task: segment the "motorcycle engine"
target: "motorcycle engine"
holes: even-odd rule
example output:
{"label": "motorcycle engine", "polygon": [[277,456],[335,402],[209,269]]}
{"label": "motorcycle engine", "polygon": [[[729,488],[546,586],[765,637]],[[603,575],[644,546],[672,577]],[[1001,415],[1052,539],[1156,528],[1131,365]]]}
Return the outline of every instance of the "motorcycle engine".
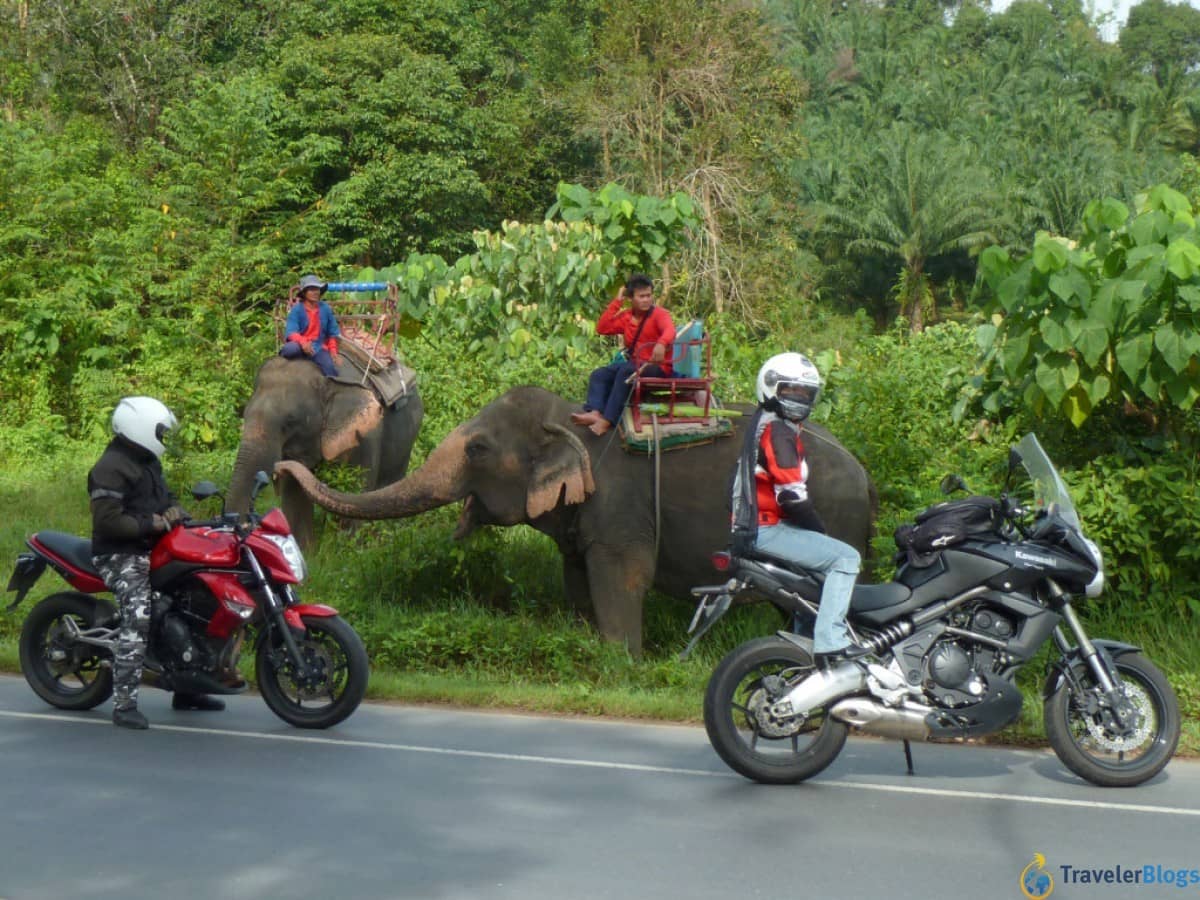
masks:
{"label": "motorcycle engine", "polygon": [[215,599],[201,585],[190,585],[170,598],[168,611],[164,613],[158,626],[158,634],[165,651],[165,658],[175,669],[192,668],[212,668],[213,654],[205,630],[215,608]]}
{"label": "motorcycle engine", "polygon": [[[991,645],[961,637],[947,637],[933,644],[925,659],[925,688],[943,707],[954,708],[977,704],[987,696],[989,689],[989,675],[999,675],[1001,671],[999,656],[1004,652]],[[1014,635],[1015,630],[1012,620],[992,609],[977,608],[954,618],[953,624],[959,628],[1005,642]]]}

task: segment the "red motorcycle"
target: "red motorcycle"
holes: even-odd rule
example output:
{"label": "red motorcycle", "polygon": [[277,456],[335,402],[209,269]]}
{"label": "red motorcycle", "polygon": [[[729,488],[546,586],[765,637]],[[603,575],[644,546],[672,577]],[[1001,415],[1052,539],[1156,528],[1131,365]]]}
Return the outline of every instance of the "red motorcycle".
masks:
{"label": "red motorcycle", "polygon": [[[369,673],[367,654],[359,636],[330,606],[300,603],[294,587],[306,577],[306,564],[283,513],[276,508],[261,517],[254,512],[254,499],[270,479],[259,471],[247,517],[227,513],[208,521],[184,520],[158,541],[150,555],[150,580],[156,592],[143,679],[149,685],[171,691],[214,694],[239,693],[247,688],[237,668],[243,644],[249,635],[256,644],[256,683],[269,708],[287,723],[302,728],[327,728],[351,716],[365,694]],[[91,540],[56,531],[40,531],[26,541],[30,551],[19,554],[7,590],[18,592],[10,611],[20,603],[48,566],[56,571],[75,589],[47,596],[32,609],[23,626],[19,643],[20,666],[31,688],[50,705],[69,710],[92,709],[112,695],[112,662],[120,620],[114,602],[100,595],[108,590],[92,564]],[[198,501],[221,495],[212,482],[200,482],[191,493]]]}

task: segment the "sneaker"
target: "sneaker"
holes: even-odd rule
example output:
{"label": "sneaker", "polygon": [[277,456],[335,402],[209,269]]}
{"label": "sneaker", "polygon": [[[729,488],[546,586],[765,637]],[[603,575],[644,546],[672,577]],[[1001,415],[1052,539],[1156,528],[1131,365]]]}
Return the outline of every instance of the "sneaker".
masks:
{"label": "sneaker", "polygon": [[839,650],[826,653],[817,652],[813,654],[814,663],[817,668],[824,670],[830,669],[844,662],[855,661],[871,654],[872,649],[852,644]]}
{"label": "sneaker", "polygon": [[175,692],[172,699],[172,709],[177,710],[220,711],[225,709],[225,704],[222,700],[203,694],[198,694]]}
{"label": "sneaker", "polygon": [[139,730],[144,730],[149,728],[149,723],[145,716],[138,711],[136,707],[132,707],[127,709],[120,709],[114,708],[112,718],[114,725],[121,727]]}

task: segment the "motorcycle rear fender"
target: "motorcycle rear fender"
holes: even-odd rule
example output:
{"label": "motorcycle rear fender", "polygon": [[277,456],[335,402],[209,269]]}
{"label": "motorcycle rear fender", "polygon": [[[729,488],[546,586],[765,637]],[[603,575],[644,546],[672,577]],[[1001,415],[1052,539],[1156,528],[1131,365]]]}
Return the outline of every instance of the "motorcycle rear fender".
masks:
{"label": "motorcycle rear fender", "polygon": [[7,608],[8,612],[14,610],[23,600],[29,591],[44,572],[47,567],[47,561],[42,557],[33,553],[25,552],[18,554],[14,570],[6,588],[6,592],[17,591],[17,596]]}
{"label": "motorcycle rear fender", "polygon": [[[1052,663],[1043,690],[1043,699],[1047,699],[1057,691],[1068,670],[1075,671],[1081,675],[1087,675],[1089,670],[1080,650],[1078,646]],[[1140,647],[1120,642],[1101,639],[1096,639],[1091,642],[1105,662],[1106,667],[1111,671],[1113,670],[1113,661],[1121,656],[1142,651]]]}

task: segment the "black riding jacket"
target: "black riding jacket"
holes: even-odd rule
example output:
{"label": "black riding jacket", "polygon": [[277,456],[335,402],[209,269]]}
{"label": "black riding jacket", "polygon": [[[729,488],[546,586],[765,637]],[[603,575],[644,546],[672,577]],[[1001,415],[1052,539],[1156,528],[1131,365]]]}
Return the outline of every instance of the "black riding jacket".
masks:
{"label": "black riding jacket", "polygon": [[112,440],[99,460],[89,473],[88,486],[93,523],[92,550],[94,556],[121,553],[143,554],[148,552],[162,535],[154,530],[153,515],[162,513],[177,502],[167,487],[158,458],[152,453],[118,436]]}

